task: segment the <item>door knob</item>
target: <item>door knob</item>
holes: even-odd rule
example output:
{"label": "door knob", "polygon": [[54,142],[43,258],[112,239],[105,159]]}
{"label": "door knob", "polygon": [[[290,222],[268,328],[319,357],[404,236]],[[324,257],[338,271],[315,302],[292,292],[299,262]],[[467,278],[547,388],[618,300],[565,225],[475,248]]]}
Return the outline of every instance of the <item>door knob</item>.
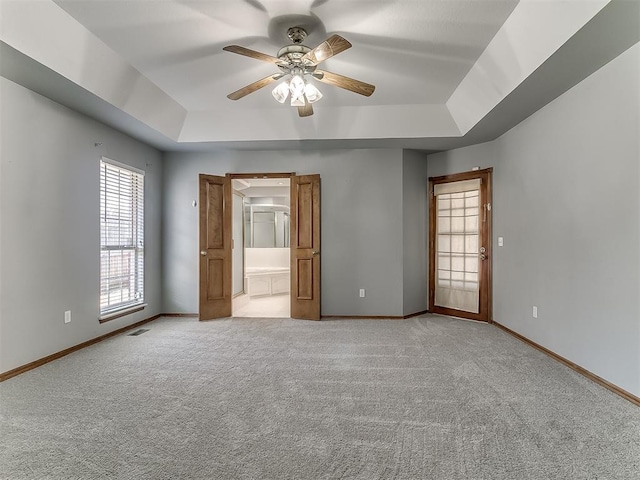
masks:
{"label": "door knob", "polygon": [[204,250],[200,252],[201,257],[202,256],[206,256],[207,255],[207,251]]}
{"label": "door knob", "polygon": [[320,252],[318,251],[314,251],[316,250],[312,251],[312,254],[314,257],[319,255]]}

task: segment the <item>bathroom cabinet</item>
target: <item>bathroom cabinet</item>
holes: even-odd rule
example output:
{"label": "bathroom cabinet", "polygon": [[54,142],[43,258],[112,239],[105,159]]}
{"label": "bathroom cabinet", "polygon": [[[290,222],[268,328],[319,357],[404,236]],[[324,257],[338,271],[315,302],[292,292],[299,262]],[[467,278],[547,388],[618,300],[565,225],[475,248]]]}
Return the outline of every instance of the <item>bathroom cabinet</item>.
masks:
{"label": "bathroom cabinet", "polygon": [[248,291],[249,296],[257,296],[272,295],[288,293],[290,289],[290,278],[289,269],[248,269],[246,274]]}

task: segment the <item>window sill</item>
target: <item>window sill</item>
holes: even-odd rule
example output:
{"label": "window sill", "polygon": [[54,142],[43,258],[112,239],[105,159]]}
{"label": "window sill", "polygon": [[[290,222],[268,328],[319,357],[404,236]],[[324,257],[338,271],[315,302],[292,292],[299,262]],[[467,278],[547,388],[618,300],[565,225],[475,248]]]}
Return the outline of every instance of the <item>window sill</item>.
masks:
{"label": "window sill", "polygon": [[103,315],[99,317],[99,322],[103,323],[143,310],[147,306],[146,302],[145,304],[140,304],[129,307]]}

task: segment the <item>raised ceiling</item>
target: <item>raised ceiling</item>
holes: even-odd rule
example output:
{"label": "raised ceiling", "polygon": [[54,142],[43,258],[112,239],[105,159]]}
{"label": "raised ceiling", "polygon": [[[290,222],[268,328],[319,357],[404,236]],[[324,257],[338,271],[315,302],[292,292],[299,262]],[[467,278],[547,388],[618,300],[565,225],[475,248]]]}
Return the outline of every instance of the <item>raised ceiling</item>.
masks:
{"label": "raised ceiling", "polygon": [[[238,148],[339,147],[397,147],[436,150],[494,138],[639,40],[637,30],[629,19],[637,1],[577,0],[558,2],[534,0],[244,0],[240,1],[132,0],[107,1],[47,0],[2,0],[1,75],[166,150],[230,147]],[[299,118],[294,108],[274,102],[269,86],[235,102],[225,98],[228,93],[275,72],[273,65],[223,51],[225,45],[236,44],[272,55],[289,42],[285,33],[289,26],[302,26],[310,33],[304,44],[313,47],[335,32],[352,42],[352,48],[326,61],[321,68],[377,85],[374,95],[368,98],[325,84],[317,84],[324,94],[311,118]],[[582,49],[597,50],[590,58],[579,57],[572,67],[566,62]]]}
{"label": "raised ceiling", "polygon": [[353,44],[352,48],[326,61],[322,68],[376,84],[377,90],[370,99],[340,89],[318,84],[325,96],[317,106],[373,106],[445,103],[517,4],[517,0],[481,1],[382,1],[372,2],[335,0],[331,1],[298,0],[227,1],[93,1],[55,0],[58,5],[181,105],[189,111],[268,108],[286,108],[275,103],[268,87],[235,103],[226,98],[226,94],[278,70],[272,65],[222,51],[224,45],[237,44],[275,56],[280,47],[291,43],[286,34],[288,27],[303,26],[309,35],[304,43],[313,48],[333,33],[339,33]]}

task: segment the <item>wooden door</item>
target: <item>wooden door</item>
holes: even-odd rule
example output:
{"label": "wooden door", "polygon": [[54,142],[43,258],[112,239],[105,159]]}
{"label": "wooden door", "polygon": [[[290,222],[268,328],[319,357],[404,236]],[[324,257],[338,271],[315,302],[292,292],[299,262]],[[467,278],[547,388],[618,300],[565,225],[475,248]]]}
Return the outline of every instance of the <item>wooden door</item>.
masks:
{"label": "wooden door", "polygon": [[207,320],[231,316],[232,310],[232,195],[230,178],[200,174],[199,180],[199,320]]}
{"label": "wooden door", "polygon": [[315,175],[291,176],[290,210],[291,216],[290,238],[291,308],[291,317],[300,319],[319,320],[320,316],[320,175]]}
{"label": "wooden door", "polygon": [[488,169],[438,177],[429,178],[430,213],[429,230],[429,300],[430,312],[481,321],[491,321],[491,306],[492,298],[491,277],[492,239],[491,228],[491,181],[492,169]]}

